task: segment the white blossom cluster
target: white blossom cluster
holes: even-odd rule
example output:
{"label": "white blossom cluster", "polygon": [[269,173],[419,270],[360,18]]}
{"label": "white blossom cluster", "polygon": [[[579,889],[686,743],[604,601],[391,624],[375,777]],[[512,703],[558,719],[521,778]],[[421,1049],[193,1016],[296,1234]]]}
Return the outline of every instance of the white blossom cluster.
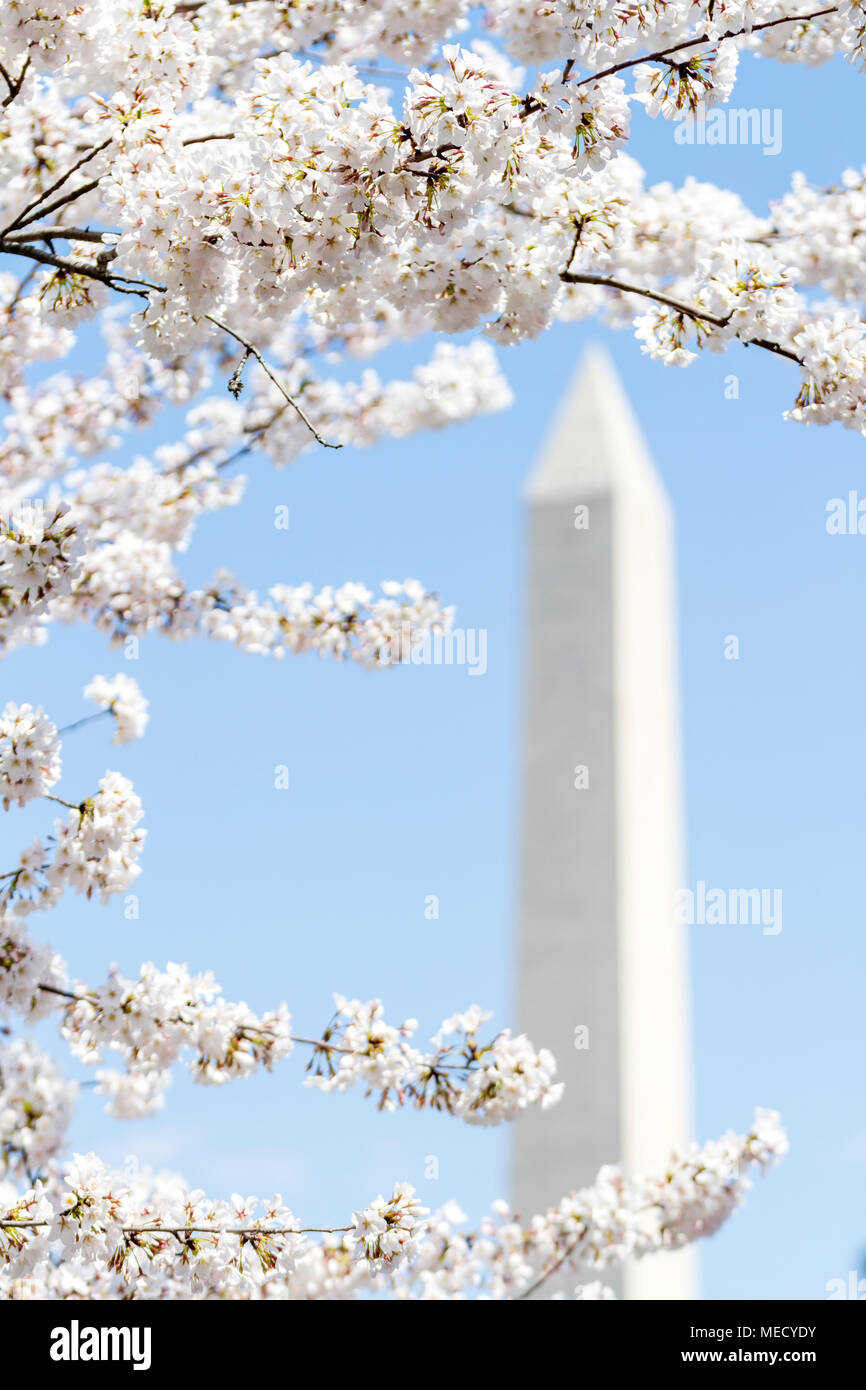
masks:
{"label": "white blossom cluster", "polygon": [[[127,891],[140,873],[139,857],[147,833],[138,826],[144,811],[129,779],[109,770],[99,782],[98,791],[75,806],[51,792],[60,777],[61,747],[57,729],[40,708],[9,703],[0,717],[0,790],[6,810],[13,802],[22,807],[35,797],[45,797],[66,807],[66,819],[55,818],[53,833],[44,840],[37,838],[18,856],[17,866],[0,873],[0,1015],[18,1012],[34,1020],[47,1015],[68,994],[65,962],[48,947],[31,941],[22,924],[32,912],[55,907],[67,889],[106,902],[113,895]],[[112,687],[129,706],[124,715],[125,721],[140,719],[140,695],[134,682]]]}
{"label": "white blossom cluster", "polygon": [[61,774],[60,744],[56,727],[44,713],[41,707],[35,710],[28,704],[18,705],[10,701],[0,715],[0,793],[5,810],[14,801],[20,808],[36,797],[46,795],[59,779]]}
{"label": "white blossom cluster", "polygon": [[46,614],[52,602],[70,593],[80,565],[83,543],[74,522],[68,518],[69,508],[65,502],[57,505],[52,515],[46,520],[43,509],[23,502],[15,493],[7,492],[0,482],[0,550],[0,651],[19,642],[40,640],[40,619]]}
{"label": "white blossom cluster", "polygon": [[65,1078],[58,1064],[28,1038],[15,1038],[0,1045],[0,1176],[11,1178],[33,1177],[51,1160],[58,1156],[65,1146],[67,1130],[78,1100],[78,1085]]}
{"label": "white blossom cluster", "polygon": [[100,675],[93,678],[84,689],[84,697],[92,701],[102,709],[110,711],[115,720],[116,730],[113,740],[115,744],[125,743],[143,736],[149,718],[148,703],[134,678],[119,673],[110,679]]}
{"label": "white blossom cluster", "polygon": [[554,1082],[556,1062],[548,1050],[537,1051],[523,1034],[513,1039],[507,1029],[487,1044],[478,1039],[478,1028],[492,1016],[476,1006],[444,1022],[433,1040],[434,1050],[425,1054],[408,1043],[418,1026],[414,1018],[397,1027],[386,1023],[380,1000],[362,1002],[335,995],[335,1015],[314,1048],[308,1083],[324,1091],[341,1092],[360,1084],[368,1095],[376,1093],[380,1109],[391,1110],[408,1102],[455,1114],[470,1123],[491,1125],[512,1119],[528,1107],[548,1108],[561,1098],[562,1085]]}
{"label": "white blossom cluster", "polygon": [[103,986],[89,987],[70,979],[67,963],[47,946],[34,942],[16,919],[0,919],[0,1016],[19,1016],[32,1021],[55,1015],[74,1058],[88,1066],[99,1066],[107,1053],[122,1059],[124,1071],[98,1068],[96,1089],[107,1098],[109,1113],[128,1119],[150,1113],[161,1105],[175,1063],[183,1058],[195,1080],[212,1086],[246,1076],[261,1065],[268,1069],[293,1050],[289,1015],[284,1005],[259,1017],[244,1003],[227,1002],[210,974],[192,975],[185,966],[170,963],[163,972],[146,962],[137,981],[126,978],[113,968]]}
{"label": "white blossom cluster", "polygon": [[353,1226],[346,1236],[345,1243],[360,1262],[360,1267],[364,1273],[388,1268],[389,1273],[397,1270],[401,1264],[410,1264],[423,1245],[424,1233],[423,1219],[429,1212],[421,1206],[412,1187],[405,1183],[396,1185],[391,1197],[386,1201],[381,1195],[364,1209],[353,1213]]}
{"label": "white blossom cluster", "polygon": [[204,596],[200,628],[215,639],[230,642],[244,650],[282,657],[288,652],[314,651],[341,659],[350,659],[370,667],[390,665],[401,651],[401,635],[410,632],[412,644],[422,641],[426,632],[445,632],[453,623],[454,609],[445,607],[416,580],[382,582],[382,597],[376,598],[364,584],[346,583],[335,590],[328,586],[316,593],[311,584],[272,586],[268,600],[260,601],[256,593],[245,590],[234,576],[224,572],[217,575],[215,588]]}
{"label": "white blossom cluster", "polygon": [[141,871],[138,860],[147,832],[137,827],[144,810],[130,780],[111,770],[100,780],[98,793],[68,811],[66,820],[56,819],[50,847],[38,838],[20,856],[16,868],[0,876],[0,932],[4,927],[4,918],[24,917],[34,911],[54,908],[68,888],[89,898],[97,894],[104,904],[112,896],[130,889]]}
{"label": "white blossom cluster", "polygon": [[[410,1186],[398,1183],[389,1199],[379,1197],[352,1215],[351,1223],[322,1233],[315,1241],[279,1196],[264,1200],[236,1195],[228,1202],[213,1202],[173,1178],[140,1176],[132,1185],[124,1175],[110,1172],[95,1155],[76,1155],[66,1168],[18,1192],[0,1181],[0,1298],[122,1298],[345,1299],[372,1295],[407,1300],[518,1299],[539,1288],[561,1267],[580,1277],[610,1268],[624,1260],[667,1248],[671,1210],[663,1191],[674,1186],[693,1214],[683,1240],[714,1231],[747,1193],[751,1171],[767,1169],[785,1153],[786,1141],[774,1112],[758,1112],[750,1133],[695,1150],[688,1160],[674,1154],[662,1175],[628,1180],[616,1169],[603,1169],[594,1185],[563,1199],[559,1206],[524,1223],[502,1202],[475,1233],[453,1202],[429,1215]],[[576,1284],[574,1298],[595,1300],[612,1296],[599,1278]]]}
{"label": "white blossom cluster", "polygon": [[[787,1151],[787,1140],[776,1112],[764,1110],[758,1112],[754,1129],[745,1142],[732,1132],[701,1147],[696,1144],[674,1154],[668,1171],[644,1181],[638,1204],[653,1212],[665,1246],[676,1248],[698,1237],[712,1235],[741,1198],[740,1179],[752,1161],[766,1167]],[[651,1242],[657,1240],[654,1221],[647,1236]]]}
{"label": "white blossom cluster", "polygon": [[163,972],[146,962],[137,980],[130,980],[113,969],[104,985],[89,989],[76,985],[70,998],[56,997],[62,1013],[61,1035],[69,1042],[74,1056],[88,1065],[98,1064],[106,1052],[121,1055],[126,1071],[98,1071],[99,1090],[109,1097],[109,1112],[124,1118],[147,1114],[160,1104],[174,1064],[185,1054],[193,1054],[187,1065],[196,1081],[214,1086],[247,1076],[260,1065],[268,1069],[292,1052],[289,1012],[284,1005],[259,1017],[244,1002],[234,1003],[224,999],[210,972],[192,976],[186,966],[170,963]]}

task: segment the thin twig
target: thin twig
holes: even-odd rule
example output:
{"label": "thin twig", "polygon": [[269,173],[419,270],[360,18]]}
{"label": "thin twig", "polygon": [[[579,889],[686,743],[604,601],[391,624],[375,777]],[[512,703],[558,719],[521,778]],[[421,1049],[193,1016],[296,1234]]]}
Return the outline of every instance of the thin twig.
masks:
{"label": "thin twig", "polygon": [[10,226],[13,230],[31,223],[74,202],[79,198],[99,188],[101,179],[97,178],[79,186],[65,194],[62,194],[44,207],[38,207],[27,216],[22,216]]}
{"label": "thin twig", "polygon": [[[193,13],[203,8],[208,0],[186,0],[186,2],[175,5],[174,13],[178,14],[183,13]],[[238,7],[253,3],[259,3],[261,0],[230,0],[231,7]]]}
{"label": "thin twig", "polygon": [[38,272],[38,266],[34,264],[19,283],[11,301],[5,307],[5,313],[10,314],[23,296],[25,291]]}
{"label": "thin twig", "polygon": [[[83,156],[53,183],[22,209],[18,216],[0,232],[0,237],[14,229],[23,225],[28,214],[52,194],[60,189],[71,176],[110,145],[112,139],[108,139],[99,145],[88,149]],[[43,216],[46,210],[44,210],[36,216]]]}
{"label": "thin twig", "polygon": [[233,140],[236,138],[234,133],[212,133],[196,137],[191,137],[184,139],[181,143],[183,147],[188,147],[193,145],[212,141]]}
{"label": "thin twig", "polygon": [[[347,1233],[354,1228],[350,1226],[326,1228],[278,1228],[242,1227],[228,1228],[193,1226],[131,1226],[122,1228],[124,1235],[173,1234],[208,1234],[246,1236],[253,1238],[273,1236],[308,1234],[312,1233],[333,1234]],[[48,1220],[30,1221],[17,1219],[9,1220],[0,1217],[0,1231],[7,1229],[38,1229],[53,1225]]]}
{"label": "thin twig", "polygon": [[58,735],[66,734],[92,722],[103,719],[108,715],[115,713],[111,707],[107,707],[98,712],[85,716],[57,730]]}
{"label": "thin twig", "polygon": [[582,1238],[578,1236],[565,1250],[562,1254],[536,1281],[520,1294],[516,1296],[516,1301],[528,1298],[540,1288],[546,1281],[550,1277],[557,1272],[576,1249]]}
{"label": "thin twig", "polygon": [[85,802],[77,804],[69,802],[59,797],[49,794],[45,794],[44,799],[51,801],[68,809],[76,811],[83,816],[84,814]]}
{"label": "thin twig", "polygon": [[336,449],[343,447],[340,443],[329,442],[321,436],[300,406],[286,390],[269,366],[259,350],[240,334],[212,315],[207,314],[203,316],[221,331],[226,333],[242,346],[249,355],[253,356],[290,406],[291,406],[319,444],[327,448]]}

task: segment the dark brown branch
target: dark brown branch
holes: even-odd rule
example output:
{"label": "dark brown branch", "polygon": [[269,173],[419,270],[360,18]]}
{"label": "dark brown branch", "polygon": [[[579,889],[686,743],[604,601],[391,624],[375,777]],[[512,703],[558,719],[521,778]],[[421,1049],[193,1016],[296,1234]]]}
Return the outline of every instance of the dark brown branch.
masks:
{"label": "dark brown branch", "polygon": [[235,139],[234,133],[212,133],[196,137],[191,137],[184,139],[181,143],[183,147],[188,147],[197,144],[213,141],[231,140]]}
{"label": "dark brown branch", "polygon": [[793,352],[770,340],[762,339],[740,339],[745,346],[757,346],[772,353],[783,357],[796,363],[801,366],[804,366],[803,361]]}
{"label": "dark brown branch", "polygon": [[[27,225],[57,210],[74,202],[80,197],[97,189],[100,183],[100,179],[94,179],[60,196],[50,203],[43,207],[39,207],[27,217],[21,216],[16,222],[10,225],[10,231]],[[5,236],[5,230],[0,235]]]}
{"label": "dark brown branch", "polygon": [[698,322],[708,323],[721,328],[727,326],[729,319],[720,317],[685,304],[658,291],[632,285],[613,277],[606,277],[587,272],[579,272],[565,271],[560,274],[560,279],[566,284],[585,284],[613,289],[623,293],[635,294],[662,304]]}
{"label": "dark brown branch", "polygon": [[[186,2],[175,5],[175,13],[194,13],[205,7],[206,0],[186,0]],[[262,0],[230,0],[231,7],[238,7],[253,3],[260,3]]]}
{"label": "dark brown branch", "polygon": [[6,84],[8,91],[7,95],[0,104],[4,108],[8,107],[20,93],[27,73],[31,64],[31,59],[28,53],[18,77],[11,77],[4,66],[0,63],[0,74]]}
{"label": "dark brown branch", "polygon": [[77,275],[97,281],[119,292],[148,298],[147,290],[159,291],[162,287],[143,281],[134,280],[121,275],[117,275],[90,262],[72,260],[23,242],[0,240],[0,253],[21,256],[52,267],[70,275]]}
{"label": "dark brown branch", "polygon": [[42,239],[46,240],[61,239],[69,241],[83,241],[95,243],[103,243],[106,236],[119,236],[114,232],[106,232],[84,228],[57,225],[45,227],[37,227],[27,231],[6,232],[1,239],[7,243],[27,242]]}
{"label": "dark brown branch", "polygon": [[[560,273],[560,279],[567,284],[581,284],[610,289],[626,294],[633,294],[663,305],[688,318],[700,326],[709,324],[719,328],[727,327],[730,322],[730,316],[720,317],[694,306],[690,306],[659,291],[629,284],[614,277],[608,277],[586,272],[565,271]],[[754,345],[790,360],[803,367],[803,362],[795,353],[769,340],[740,338],[745,346]]]}
{"label": "dark brown branch", "polygon": [[755,25],[750,29],[732,30],[714,37],[704,34],[690,40],[675,44],[651,54],[625,60],[580,80],[575,85],[580,87],[643,63],[663,62],[673,55],[708,43],[714,47],[724,40],[746,36],[784,24],[806,23],[818,18],[838,12],[838,6],[833,5],[804,15],[795,15],[782,17]]}
{"label": "dark brown branch", "polygon": [[[725,39],[739,38],[784,24],[806,23],[818,18],[838,12],[838,6],[834,5],[803,15],[786,16],[755,25],[750,29],[732,30],[717,36],[703,34],[649,54],[644,54],[619,62],[579,80],[573,86],[580,88],[644,63],[663,63],[676,54],[707,44],[714,47]],[[547,103],[538,97],[528,93],[523,102],[522,117],[527,117],[545,108]],[[574,60],[569,60],[564,67],[562,78],[563,83],[570,82]]]}
{"label": "dark brown branch", "polygon": [[[109,138],[101,144],[88,149],[83,156],[62,175],[44,190],[23,209],[13,221],[0,231],[0,237],[36,218],[27,216],[41,205],[44,200],[60,189],[67,180],[92,159],[107,148],[112,142]],[[99,185],[96,181],[74,192],[76,197]],[[60,204],[56,202],[36,213],[36,217],[43,216]]]}
{"label": "dark brown branch", "polygon": [[253,356],[286,401],[294,410],[318,443],[328,448],[335,449],[341,448],[342,444],[329,442],[322,437],[299,405],[289,394],[271,369],[259,350],[241,335],[224,323],[211,315],[203,315],[206,319],[235,340],[244,349],[249,356]]}

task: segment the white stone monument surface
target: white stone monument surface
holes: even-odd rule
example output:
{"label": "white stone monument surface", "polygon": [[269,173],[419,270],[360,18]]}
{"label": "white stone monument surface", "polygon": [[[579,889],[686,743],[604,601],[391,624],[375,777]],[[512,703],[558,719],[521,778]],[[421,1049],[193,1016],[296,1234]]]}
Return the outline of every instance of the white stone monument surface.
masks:
{"label": "white stone monument surface", "polygon": [[[621,1161],[632,1173],[663,1164],[672,1147],[692,1137],[687,968],[683,929],[674,923],[674,897],[683,880],[676,618],[671,506],[607,354],[594,347],[584,358],[528,481],[528,570],[517,1017],[519,1029],[554,1052],[567,1091],[557,1108],[518,1120],[514,1132],[512,1200],[526,1219],[592,1179],[603,1164]],[[627,1298],[696,1298],[693,1254],[688,1250],[631,1263],[622,1281],[601,1275]],[[551,1281],[537,1296],[574,1289],[570,1274]]]}

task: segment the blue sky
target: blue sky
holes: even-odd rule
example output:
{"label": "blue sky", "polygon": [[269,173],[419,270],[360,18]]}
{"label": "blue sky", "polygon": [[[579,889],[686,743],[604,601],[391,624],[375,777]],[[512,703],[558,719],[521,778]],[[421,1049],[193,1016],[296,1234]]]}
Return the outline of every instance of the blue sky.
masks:
{"label": "blue sky", "polygon": [[[393,1020],[416,1015],[426,1038],[444,1016],[476,999],[507,1024],[511,1001],[519,747],[523,537],[522,480],[584,344],[608,342],[673,499],[677,518],[689,877],[715,885],[780,886],[784,895],[784,930],[767,938],[752,928],[691,929],[698,1138],[746,1126],[756,1103],[780,1108],[790,1132],[791,1154],[702,1252],[703,1294],[717,1298],[824,1297],[827,1280],[846,1277],[866,1246],[866,1118],[862,1097],[866,786],[864,590],[866,537],[826,534],[826,501],[866,487],[862,440],[839,429],[809,430],[781,420],[797,389],[790,364],[741,348],[678,372],[644,359],[631,338],[580,323],[500,355],[518,398],[511,412],[369,450],[310,453],[284,472],[253,459],[246,503],[203,523],[183,567],[196,580],[225,563],[263,591],[272,583],[418,577],[457,605],[459,625],[488,629],[488,674],[475,679],[459,668],[422,667],[372,673],[307,657],[274,663],[203,642],[179,645],[148,638],[135,665],[84,628],[56,630],[47,649],[17,652],[7,662],[3,697],[42,702],[59,724],[86,712],[79,690],[94,673],[132,672],[152,703],[152,724],[143,743],[114,750],[105,726],[86,727],[66,740],[63,794],[77,800],[110,765],[131,776],[144,800],[149,837],[140,884],[141,920],[77,900],[34,922],[84,979],[101,979],[110,959],[132,973],[145,958],[213,969],[228,995],[261,1009],[286,998],[300,1033],[318,1031],[330,1014],[331,992],[382,997]],[[477,1131],[432,1114],[381,1115],[358,1093],[330,1098],[304,1088],[301,1053],[274,1073],[217,1090],[194,1086],[179,1073],[158,1118],[136,1123],[109,1120],[92,1092],[85,1094],[72,1142],[121,1163],[133,1153],[214,1193],[278,1191],[311,1224],[331,1224],[399,1178],[414,1182],[430,1206],[454,1195],[474,1219],[505,1189],[508,1130]],[[677,147],[671,126],[638,118],[632,149],[653,179],[697,176],[738,189],[756,208],[784,190],[796,168],[825,183],[862,159],[862,79],[841,64],[816,72],[746,60],[734,102],[783,110],[782,153],[767,158],[758,147]],[[0,822],[6,860],[45,817],[32,808]],[[290,506],[290,531],[273,528],[274,506]],[[274,765],[290,767],[289,790],[274,790]],[[739,636],[740,660],[723,659],[726,635]],[[439,921],[424,918],[426,895],[440,896]],[[403,374],[410,354],[401,349],[383,364]],[[739,399],[725,399],[725,376],[739,375]],[[427,1156],[439,1157],[439,1180],[424,1178]]]}

